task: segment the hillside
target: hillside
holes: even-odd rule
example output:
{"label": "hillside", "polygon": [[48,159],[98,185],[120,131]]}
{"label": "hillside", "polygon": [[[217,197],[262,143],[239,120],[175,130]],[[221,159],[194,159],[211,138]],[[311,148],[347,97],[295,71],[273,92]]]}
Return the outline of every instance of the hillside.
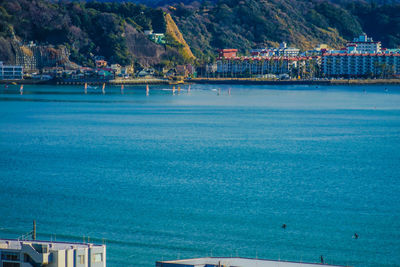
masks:
{"label": "hillside", "polygon": [[377,40],[382,40],[384,46],[395,47],[400,46],[400,4],[395,4],[382,6],[358,1],[342,1],[337,4],[328,1],[316,0],[312,1],[300,0],[219,0],[215,4],[189,5],[177,4],[174,9],[170,9],[173,16],[188,42],[197,57],[208,58],[214,56],[216,48],[233,47],[238,48],[243,53],[254,47],[276,45],[280,42],[285,41],[302,49],[309,49],[320,43],[325,43],[335,48],[341,47],[344,43],[363,32],[367,33]]}
{"label": "hillside", "polygon": [[[274,46],[283,41],[303,49],[309,49],[320,43],[325,43],[335,48],[341,47],[345,42],[364,32],[371,36],[376,40],[381,40],[384,47],[400,47],[400,5],[397,1],[330,0],[213,0],[209,1],[175,0],[141,0],[133,1],[146,3],[154,7],[117,0],[90,1],[20,0],[0,0],[0,60],[12,63],[15,58],[15,44],[31,41],[44,44],[52,44],[56,47],[66,47],[71,53],[70,60],[77,63],[90,66],[94,66],[94,56],[104,56],[109,62],[123,65],[134,64],[144,66],[169,66],[196,61],[202,62],[211,60],[216,54],[217,48],[238,48],[243,55],[253,48],[267,46]],[[152,30],[157,33],[164,33],[166,43],[161,45],[151,41],[145,34],[145,30]]]}
{"label": "hillside", "polygon": [[[79,64],[94,66],[93,56],[104,56],[109,62],[124,65],[133,63],[144,66],[164,64],[171,64],[171,60],[176,64],[193,61],[193,55],[171,17],[167,20],[164,12],[160,9],[156,9],[132,3],[66,2],[56,2],[44,0],[18,0],[12,1],[0,0],[0,59],[11,63],[15,55],[14,46],[18,43],[24,43],[31,41],[41,44],[65,45],[71,53],[70,59]],[[158,33],[166,33],[168,42],[164,45],[154,43],[144,34],[144,30],[152,30]],[[168,37],[167,28],[173,28],[173,35]]]}

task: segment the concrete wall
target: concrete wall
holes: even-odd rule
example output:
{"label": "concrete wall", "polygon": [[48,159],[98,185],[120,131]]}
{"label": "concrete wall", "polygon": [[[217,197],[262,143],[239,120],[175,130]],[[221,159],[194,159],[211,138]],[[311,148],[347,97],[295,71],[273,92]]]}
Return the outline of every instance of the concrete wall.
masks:
{"label": "concrete wall", "polygon": [[48,266],[49,267],[65,267],[65,250],[57,250],[55,251],[50,251],[52,259]]}
{"label": "concrete wall", "polygon": [[[90,267],[105,267],[106,265],[106,255],[105,248],[103,247],[94,247],[90,248]],[[102,261],[99,261],[100,260]]]}
{"label": "concrete wall", "polygon": [[[86,248],[80,248],[75,250],[75,267],[88,267],[89,258],[88,255],[88,249]],[[82,265],[80,262],[80,256],[83,256],[84,258],[84,262]]]}
{"label": "concrete wall", "polygon": [[74,251],[73,249],[69,249],[65,251],[65,258],[66,260],[65,267],[74,267]]}

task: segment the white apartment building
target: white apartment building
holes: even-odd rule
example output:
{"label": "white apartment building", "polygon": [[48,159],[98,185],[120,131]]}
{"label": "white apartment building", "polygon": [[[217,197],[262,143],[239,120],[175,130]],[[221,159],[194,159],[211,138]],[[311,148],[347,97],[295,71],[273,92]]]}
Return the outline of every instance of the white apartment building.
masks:
{"label": "white apartment building", "polygon": [[295,61],[288,58],[277,58],[279,57],[271,58],[267,57],[263,58],[249,58],[245,57],[243,58],[232,58],[221,60],[217,60],[217,73],[228,76],[239,75],[241,74],[246,76],[251,75],[276,74],[283,74],[290,73],[290,70],[297,65]]}
{"label": "white apartment building", "polygon": [[261,56],[262,57],[271,57],[275,56],[290,57],[294,57],[299,55],[300,49],[292,47],[287,47],[287,46],[286,42],[282,42],[279,46],[278,48],[272,48],[254,49],[250,51],[252,56],[255,57]]}
{"label": "white apartment building", "polygon": [[304,68],[305,71],[310,71],[313,64],[318,64],[320,57],[256,57],[258,58],[250,57],[242,57],[240,58],[232,58],[218,59],[216,63],[217,63],[217,73],[223,76],[241,76],[258,75],[273,74],[277,75],[284,74],[291,74],[293,70],[298,67]]}
{"label": "white apartment building", "polygon": [[9,239],[0,239],[0,267],[35,267],[39,266],[54,267],[106,267],[106,246],[86,243],[68,243],[64,242],[32,241]]}
{"label": "white apartment building", "polygon": [[364,34],[359,36],[359,37],[353,39],[353,42],[351,42],[347,43],[346,47],[347,49],[347,53],[362,53],[360,54],[369,53],[381,53],[381,42],[375,42],[371,37],[367,37],[367,36],[364,32]]}
{"label": "white apartment building", "polygon": [[400,53],[385,54],[381,53],[381,54],[370,53],[366,54],[346,53],[338,53],[336,54],[324,54],[322,57],[322,71],[326,76],[343,77],[372,76],[385,76],[387,77],[400,74]]}
{"label": "white apartment building", "polygon": [[22,66],[20,66],[4,65],[0,60],[0,80],[21,80],[23,77],[23,70]]}

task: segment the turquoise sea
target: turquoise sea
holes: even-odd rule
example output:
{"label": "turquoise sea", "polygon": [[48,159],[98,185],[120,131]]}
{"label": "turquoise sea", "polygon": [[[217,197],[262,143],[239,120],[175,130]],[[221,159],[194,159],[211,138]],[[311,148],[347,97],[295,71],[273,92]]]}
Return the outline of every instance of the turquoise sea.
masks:
{"label": "turquoise sea", "polygon": [[173,96],[170,86],[150,86],[150,96],[145,96],[145,86],[126,86],[122,96],[119,87],[106,87],[106,94],[92,87],[85,96],[82,86],[24,86],[24,95],[19,95],[19,86],[0,86],[0,238],[15,238],[31,230],[33,218],[37,221],[38,239],[65,241],[107,243],[107,266],[155,266],[155,260],[211,256],[236,256],[314,262],[322,255],[327,263],[357,266],[400,266],[400,86],[264,86],[192,85],[189,94],[185,85]]}

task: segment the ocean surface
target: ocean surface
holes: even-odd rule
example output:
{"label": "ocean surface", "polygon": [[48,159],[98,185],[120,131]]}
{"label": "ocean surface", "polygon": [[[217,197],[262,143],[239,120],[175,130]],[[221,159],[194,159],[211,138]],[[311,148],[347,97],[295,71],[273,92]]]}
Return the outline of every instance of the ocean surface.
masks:
{"label": "ocean surface", "polygon": [[150,96],[145,96],[145,86],[126,86],[122,95],[119,87],[106,87],[104,96],[99,88],[90,88],[85,96],[82,86],[41,86],[25,85],[23,95],[19,95],[19,86],[11,85],[7,88],[0,86],[0,238],[16,238],[32,230],[32,220],[37,220],[38,239],[63,241],[107,243],[107,266],[155,266],[155,261],[210,256],[235,256],[310,262],[318,262],[322,254],[326,263],[359,266],[400,266],[400,86],[258,86],[192,85],[190,93],[186,84],[173,96],[170,86],[150,86]]}

